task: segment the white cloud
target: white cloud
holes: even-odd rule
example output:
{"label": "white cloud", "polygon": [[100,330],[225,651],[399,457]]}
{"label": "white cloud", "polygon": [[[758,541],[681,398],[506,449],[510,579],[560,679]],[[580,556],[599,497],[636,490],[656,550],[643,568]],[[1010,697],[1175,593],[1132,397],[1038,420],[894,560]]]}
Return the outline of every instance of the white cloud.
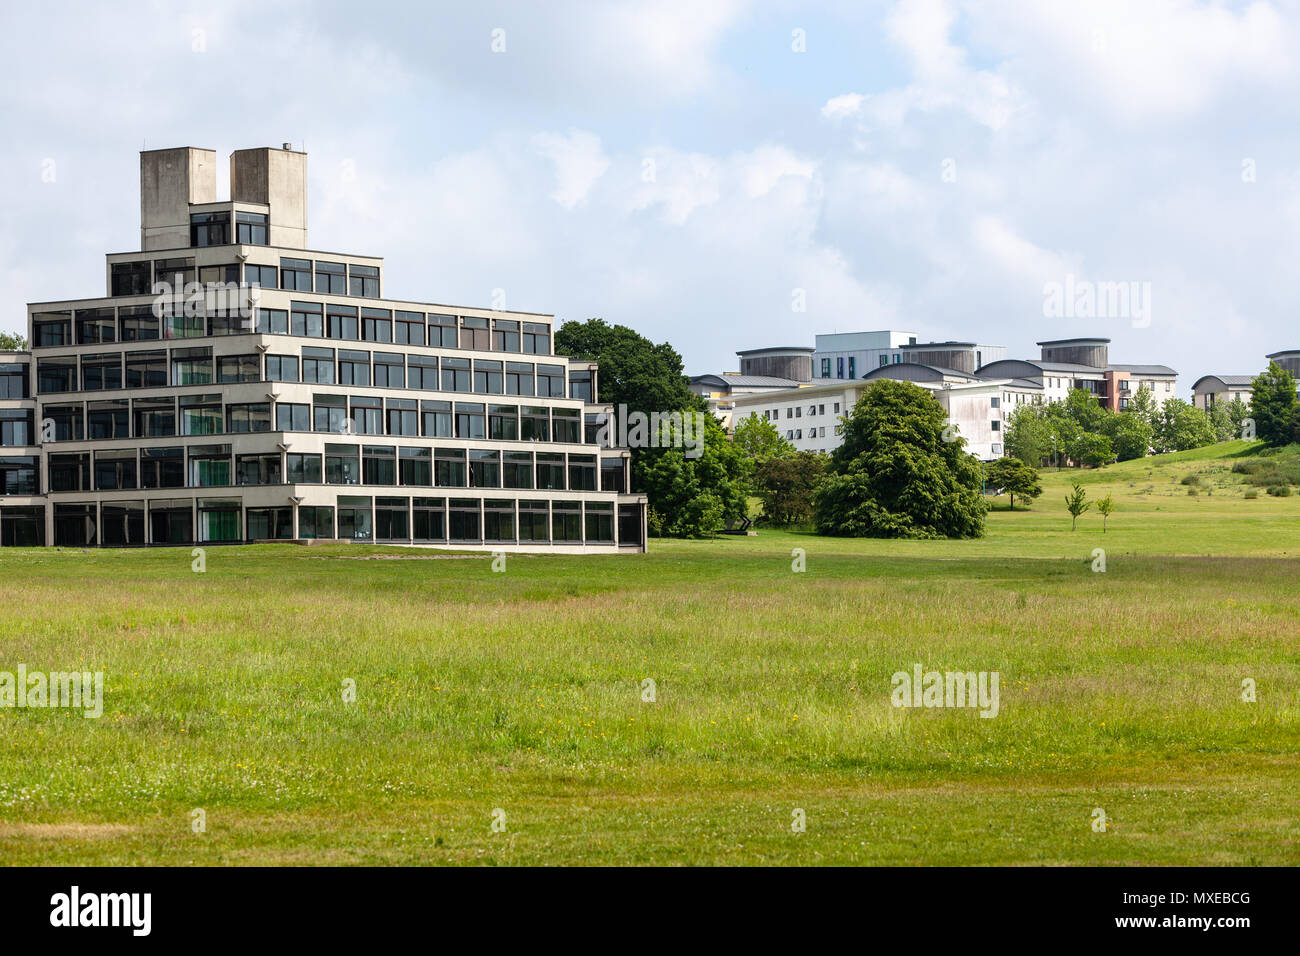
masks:
{"label": "white cloud", "polygon": [[543,133],[535,136],[532,141],[537,152],[551,160],[555,166],[557,187],[550,197],[568,210],[584,202],[593,185],[609,169],[610,161],[602,150],[600,138],[590,132],[571,130],[568,136],[555,133]]}

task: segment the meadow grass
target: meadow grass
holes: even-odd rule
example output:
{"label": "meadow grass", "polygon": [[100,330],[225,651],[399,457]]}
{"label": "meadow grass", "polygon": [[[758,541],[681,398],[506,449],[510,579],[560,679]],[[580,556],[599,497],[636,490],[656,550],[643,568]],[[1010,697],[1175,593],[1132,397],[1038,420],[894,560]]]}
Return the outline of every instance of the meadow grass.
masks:
{"label": "meadow grass", "polygon": [[[1232,463],[1255,450],[1238,443],[1088,471],[1044,474],[1044,495],[1028,510],[994,510],[982,540],[923,542],[837,539],[771,531],[710,541],[653,541],[647,556],[509,556],[505,573],[492,573],[490,557],[357,545],[209,547],[206,573],[192,573],[190,550],[0,550],[8,603],[0,670],[103,670],[106,705],[99,721],[61,710],[0,710],[0,861],[10,864],[1295,864],[1300,861],[1300,498],[1264,495],[1250,501]],[[918,663],[928,670],[999,671],[1000,714],[983,720],[975,710],[891,707],[890,675]],[[1106,529],[1091,510],[1072,533],[1062,497],[1073,479],[1118,503]],[[1256,681],[1257,703],[1241,701],[1243,678]],[[1093,809],[1104,809],[1110,829],[1093,832]],[[806,571],[791,572],[795,548],[806,551]],[[794,810],[805,811],[807,832],[791,831]],[[205,811],[206,832],[192,831],[192,810]],[[356,702],[343,702],[343,680],[355,680]],[[1105,549],[1106,572],[1094,572],[1096,548]],[[505,811],[505,831],[491,829],[495,809]],[[644,680],[655,681],[655,702],[643,701]],[[1201,475],[1195,497],[1181,480]]]}

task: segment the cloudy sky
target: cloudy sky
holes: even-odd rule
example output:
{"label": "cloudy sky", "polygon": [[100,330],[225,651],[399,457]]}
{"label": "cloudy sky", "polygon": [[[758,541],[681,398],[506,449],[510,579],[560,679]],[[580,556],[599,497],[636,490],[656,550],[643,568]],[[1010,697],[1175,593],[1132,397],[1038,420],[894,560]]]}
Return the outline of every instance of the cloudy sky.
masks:
{"label": "cloudy sky", "polygon": [[[1300,260],[1300,13],[1293,2],[1198,3],[1181,0],[1027,0],[791,3],[730,0],[510,3],[141,3],[119,0],[111,4],[5,4],[0,24],[7,79],[0,87],[0,329],[23,329],[26,302],[103,294],[103,253],[138,249],[138,149],[190,145],[216,149],[222,190],[230,150],[290,141],[309,152],[311,247],[386,256],[385,293],[399,298],[484,306],[502,288],[508,308],[553,313],[562,321],[600,316],[677,346],[691,374],[735,369],[735,349],[812,343],[815,333],[891,328],[1007,346],[1012,355],[1036,356],[1035,341],[1085,333],[1112,337],[1111,361],[1170,364],[1180,371],[1183,396],[1201,373],[1259,371],[1265,352],[1300,347],[1293,265]],[[1070,277],[1077,283],[1149,282],[1150,318],[1046,316],[1044,286]]]}

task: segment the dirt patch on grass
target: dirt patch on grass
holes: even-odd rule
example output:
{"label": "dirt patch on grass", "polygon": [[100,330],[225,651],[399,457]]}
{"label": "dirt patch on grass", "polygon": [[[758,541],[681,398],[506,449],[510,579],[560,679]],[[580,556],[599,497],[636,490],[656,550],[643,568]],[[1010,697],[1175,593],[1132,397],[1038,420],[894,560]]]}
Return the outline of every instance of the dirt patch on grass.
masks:
{"label": "dirt patch on grass", "polygon": [[123,836],[134,832],[139,828],[122,824],[52,823],[0,823],[0,839],[24,838],[29,839],[99,839]]}

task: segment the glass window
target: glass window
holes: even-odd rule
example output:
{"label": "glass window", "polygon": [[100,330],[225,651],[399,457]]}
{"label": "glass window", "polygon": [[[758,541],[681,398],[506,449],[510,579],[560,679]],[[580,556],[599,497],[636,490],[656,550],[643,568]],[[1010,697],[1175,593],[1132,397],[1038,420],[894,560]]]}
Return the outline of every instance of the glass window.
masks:
{"label": "glass window", "polygon": [[351,409],[351,419],[354,433],[364,435],[384,435],[382,400],[378,398],[360,397],[352,397],[350,401]]}
{"label": "glass window", "polygon": [[442,358],[442,391],[472,392],[472,380],[469,360],[458,358]]}
{"label": "glass window", "polygon": [[396,485],[396,455],[394,446],[362,446],[362,483],[366,485]]}
{"label": "glass window", "polygon": [[333,304],[329,304],[326,308],[326,321],[327,337],[337,339],[358,340],[358,313],[356,307]]}
{"label": "glass window", "polygon": [[594,502],[587,502],[584,509],[585,525],[585,537],[588,542],[614,543],[614,507],[612,503]]}
{"label": "glass window", "polygon": [[53,359],[39,359],[37,363],[37,394],[77,391],[77,361],[75,357]]}
{"label": "glass window", "polygon": [[486,351],[490,349],[489,319],[484,318],[461,316],[460,348],[465,349],[472,349]]}
{"label": "glass window", "polygon": [[486,437],[485,405],[476,403],[456,403],[455,408],[455,419],[456,437],[464,439],[482,439]]}
{"label": "glass window", "polygon": [[476,543],[481,540],[480,519],[480,502],[475,499],[453,499],[449,499],[449,537],[451,541],[461,543]]}
{"label": "glass window", "polygon": [[132,403],[134,419],[135,436],[139,438],[150,437],[167,437],[175,435],[177,426],[175,400],[169,397],[137,399]]}
{"label": "glass window", "polygon": [[399,473],[400,483],[404,486],[432,486],[432,450],[427,447],[400,447],[399,452]]}
{"label": "glass window", "polygon": [[313,430],[319,432],[330,432],[338,434],[350,433],[351,425],[347,415],[347,401],[344,395],[318,394],[313,395],[314,408],[313,413]]}
{"label": "glass window", "polygon": [[[346,267],[343,263],[323,261],[316,261],[315,266],[316,279],[315,292],[336,295],[346,295]],[[349,337],[355,338],[355,334]]]}
{"label": "glass window", "polygon": [[361,308],[361,336],[363,340],[372,342],[389,343],[393,342],[393,332],[392,313],[387,310],[368,308]]}
{"label": "glass window", "polygon": [[568,409],[554,408],[552,412],[552,427],[553,433],[552,440],[556,442],[579,443],[581,439],[581,433],[580,412],[576,409]]}
{"label": "glass window", "polygon": [[309,506],[298,508],[298,536],[303,539],[334,539],[334,511],[332,507]]}
{"label": "glass window", "polygon": [[304,404],[276,402],[276,431],[300,431],[305,432],[311,430],[311,406]]}
{"label": "glass window", "polygon": [[420,405],[421,415],[421,433],[423,437],[453,437],[452,406],[450,402],[436,401],[422,401]]}
{"label": "glass window", "polygon": [[408,511],[409,499],[397,497],[376,497],[375,502],[375,536],[377,540],[409,540],[409,530]]}
{"label": "glass window", "polygon": [[338,384],[345,385],[370,386],[370,353],[364,351],[346,350],[340,350],[338,365]]}
{"label": "glass window", "polygon": [[299,361],[297,357],[292,356],[268,354],[265,359],[266,363],[265,377],[267,381],[290,382],[299,382]]}
{"label": "glass window", "polygon": [[151,288],[151,262],[147,260],[139,261],[113,263],[110,268],[111,278],[111,293],[114,297],[150,294]]}
{"label": "glass window", "polygon": [[154,259],[155,287],[164,286],[165,290],[178,295],[182,293],[186,285],[196,282],[195,260],[191,258]]}
{"label": "glass window", "polygon": [[620,458],[602,458],[600,462],[600,490],[621,493],[627,492],[625,459]]}
{"label": "glass window", "polygon": [[268,265],[245,264],[244,271],[244,280],[246,285],[269,289],[277,289],[279,285],[277,267]]}
{"label": "glass window", "polygon": [[439,387],[438,380],[438,359],[433,356],[410,354],[406,357],[407,365],[407,388],[436,391]]}
{"label": "glass window", "polygon": [[572,544],[581,543],[581,503],[576,501],[557,501],[552,503],[552,541],[556,543],[568,543]]}
{"label": "glass window", "polygon": [[125,382],[127,388],[146,388],[163,387],[167,385],[167,354],[165,350],[150,350],[146,351],[130,351],[125,354]]}
{"label": "glass window", "polygon": [[520,325],[519,321],[495,319],[493,323],[493,339],[492,346],[495,351],[521,352]]}
{"label": "glass window", "polygon": [[198,539],[200,543],[213,542],[236,542],[242,540],[242,520],[241,503],[239,499],[198,499],[197,504],[198,528]]}
{"label": "glass window", "polygon": [[557,397],[564,397],[564,370],[562,366],[538,364],[536,368],[537,396],[542,397],[546,396]]}
{"label": "glass window", "polygon": [[122,353],[106,353],[104,354],[84,354],[81,361],[82,379],[82,388],[87,391],[117,389],[122,387],[123,378]]}
{"label": "glass window", "polygon": [[549,408],[543,407],[522,406],[521,410],[520,427],[520,439],[526,441],[550,441]]}
{"label": "glass window", "polygon": [[302,352],[302,381],[307,383],[334,384],[335,380],[335,353],[333,349],[312,347],[303,347]]}
{"label": "glass window", "polygon": [[64,547],[86,547],[98,545],[97,535],[96,508],[94,504],[55,504],[54,509],[54,545]]}
{"label": "glass window", "polygon": [[550,355],[550,326],[540,323],[524,322],[522,335],[523,343],[523,352],[527,354]]}
{"label": "glass window", "polygon": [[193,500],[184,499],[162,499],[150,501],[148,505],[150,530],[150,540],[155,543],[178,544],[194,542]]}
{"label": "glass window", "polygon": [[466,487],[467,481],[466,458],[466,452],[462,449],[435,448],[434,453],[435,475],[435,482],[438,486],[451,487]]}
{"label": "glass window", "polygon": [[502,362],[496,361],[475,360],[473,364],[474,368],[474,392],[481,394],[503,394]]}
{"label": "glass window", "polygon": [[152,306],[121,307],[119,314],[122,341],[135,341],[156,340],[161,337],[161,323],[159,317],[155,315]]}
{"label": "glass window", "polygon": [[115,312],[113,308],[76,310],[77,343],[82,345],[114,343],[117,339]]}
{"label": "glass window", "polygon": [[224,356],[217,358],[217,383],[228,383],[255,382],[260,380],[260,363],[258,354],[245,354],[247,355]]}
{"label": "glass window", "polygon": [[188,448],[190,470],[189,481],[190,487],[204,487],[227,486],[231,485],[231,445],[193,445]]}
{"label": "glass window", "polygon": [[564,490],[565,484],[565,469],[564,454],[538,453],[536,457],[536,488],[540,490]]}
{"label": "glass window", "polygon": [[325,482],[331,484],[348,484],[355,485],[360,483],[360,466],[359,447],[354,445],[325,444]]}
{"label": "glass window", "polygon": [[535,392],[534,379],[534,366],[529,363],[522,363],[506,362],[505,367],[505,394],[512,395],[533,396]]}
{"label": "glass window", "polygon": [[500,452],[493,450],[469,450],[469,483],[471,487],[496,488],[501,487],[500,476]]}
{"label": "glass window", "polygon": [[418,541],[441,541],[446,539],[445,513],[446,515],[445,499],[417,497],[412,499],[412,538]]}
{"label": "glass window", "polygon": [[322,455],[316,454],[287,453],[286,458],[286,468],[287,480],[291,483],[318,484],[322,483]]}
{"label": "glass window", "polygon": [[243,455],[236,456],[236,485],[270,485],[282,483],[281,457],[278,453]]}
{"label": "glass window", "polygon": [[380,294],[379,287],[379,268],[372,266],[353,265],[349,267],[350,291],[351,296],[378,298]]}
{"label": "glass window", "polygon": [[372,506],[371,499],[367,497],[345,496],[338,497],[338,536],[343,539],[368,540],[373,539]]}
{"label": "glass window", "polygon": [[515,441],[519,440],[518,415],[518,410],[516,406],[502,405],[488,405],[488,438],[499,441]]}
{"label": "glass window", "polygon": [[39,456],[12,456],[10,457],[0,457],[0,495],[40,495],[39,464]]}
{"label": "glass window", "polygon": [[457,347],[457,321],[454,315],[430,313],[428,317],[428,343],[429,347],[452,348]]}
{"label": "glass window", "polygon": [[251,403],[231,404],[226,407],[227,433],[237,433],[266,432],[271,430],[271,413],[269,401],[259,403]]}
{"label": "glass window", "polygon": [[221,434],[223,427],[222,405],[220,394],[181,395],[178,400],[180,420],[180,435],[190,435]]}
{"label": "glass window", "polygon": [[89,402],[87,406],[87,438],[94,439],[129,438],[129,404],[126,400]]}
{"label": "glass window", "polygon": [[484,541],[504,541],[513,542],[515,538],[514,503],[509,500],[486,499],[484,503],[483,519],[484,523]]}
{"label": "glass window", "polygon": [[273,508],[251,508],[247,510],[248,540],[263,540],[288,539],[293,537],[292,526],[293,511],[289,506]]}
{"label": "glass window", "polygon": [[[268,214],[239,211],[235,212],[236,231],[236,242],[243,244],[267,245],[269,240],[268,233]],[[268,287],[274,287],[273,281]]]}
{"label": "glass window", "polygon": [[569,397],[590,403],[594,401],[593,380],[593,372],[589,369],[572,369],[569,373]]}
{"label": "glass window", "polygon": [[34,429],[34,412],[30,409],[0,409],[0,446],[12,447],[36,445]]}
{"label": "glass window", "polygon": [[69,454],[52,454],[48,456],[48,469],[49,487],[51,492],[71,491],[91,491],[90,474],[90,453],[71,453]]}
{"label": "glass window", "polygon": [[416,399],[389,399],[386,404],[387,418],[387,434],[396,435],[418,437],[419,433],[419,415]]}
{"label": "glass window", "polygon": [[36,313],[32,316],[33,329],[32,347],[46,347],[72,345],[72,333],[71,311]]}
{"label": "glass window", "polygon": [[421,346],[425,345],[425,319],[423,313],[398,310],[395,314],[396,319],[393,339],[395,343]]}
{"label": "glass window", "polygon": [[323,337],[322,306],[318,303],[291,302],[290,317],[290,333],[297,336],[314,337]]}
{"label": "glass window", "polygon": [[594,491],[598,490],[596,455],[569,455],[569,490]]}
{"label": "glass window", "polygon": [[186,386],[212,383],[213,377],[212,348],[191,348],[173,349],[171,353],[171,386]]}
{"label": "glass window", "polygon": [[541,500],[519,500],[518,505],[518,536],[520,541],[533,541],[544,542],[549,541],[549,507],[548,502]]}
{"label": "glass window", "polygon": [[502,487],[516,489],[531,489],[533,485],[533,457],[531,452],[517,452],[507,451],[503,453],[502,476]]}
{"label": "glass window", "polygon": [[398,353],[374,352],[373,357],[373,375],[375,387],[402,388],[406,386],[403,356]]}
{"label": "glass window", "polygon": [[197,247],[224,245],[230,244],[230,212],[215,212],[194,213],[190,214],[190,245]]}
{"label": "glass window", "polygon": [[184,450],[179,447],[143,447],[140,452],[140,469],[141,487],[146,489],[157,488],[173,488],[184,487],[185,481]]}
{"label": "glass window", "polygon": [[311,262],[307,260],[287,258],[280,258],[280,276],[282,289],[296,291],[312,291],[312,279]]}
{"label": "glass window", "polygon": [[42,416],[53,423],[53,441],[79,441],[84,439],[84,407],[80,404],[68,404],[66,405],[44,405],[42,409]]}

